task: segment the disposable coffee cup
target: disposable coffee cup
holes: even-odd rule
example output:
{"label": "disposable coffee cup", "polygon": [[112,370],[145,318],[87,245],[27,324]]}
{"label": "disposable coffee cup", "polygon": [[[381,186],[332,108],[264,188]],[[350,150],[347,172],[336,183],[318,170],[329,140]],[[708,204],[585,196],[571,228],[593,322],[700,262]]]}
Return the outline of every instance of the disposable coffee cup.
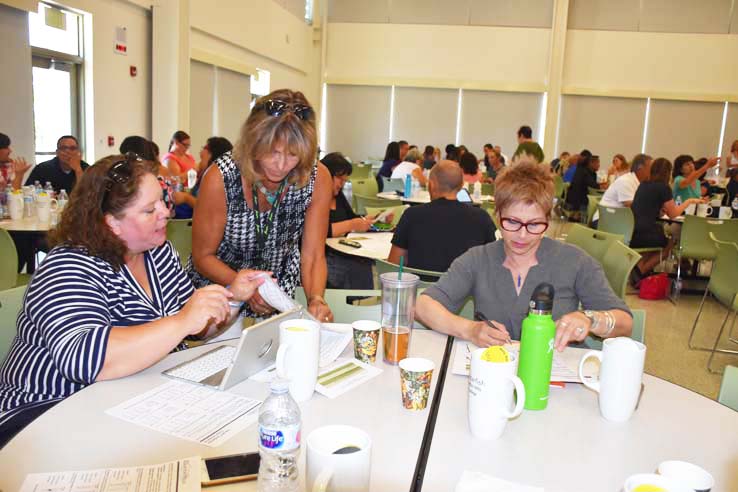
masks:
{"label": "disposable coffee cup", "polygon": [[401,393],[403,405],[406,409],[413,410],[423,410],[426,408],[429,396],[433,371],[435,367],[435,363],[429,359],[419,358],[407,358],[400,361],[399,365],[401,378]]}
{"label": "disposable coffee cup", "polygon": [[709,472],[694,464],[682,461],[664,461],[658,467],[658,471],[659,475],[669,478],[682,484],[695,492],[710,492],[715,484],[714,478]]}
{"label": "disposable coffee cup", "polygon": [[373,363],[375,362],[379,344],[379,335],[381,328],[381,324],[375,321],[367,320],[360,320],[352,323],[353,338],[354,346],[354,355],[356,359],[366,363]]}

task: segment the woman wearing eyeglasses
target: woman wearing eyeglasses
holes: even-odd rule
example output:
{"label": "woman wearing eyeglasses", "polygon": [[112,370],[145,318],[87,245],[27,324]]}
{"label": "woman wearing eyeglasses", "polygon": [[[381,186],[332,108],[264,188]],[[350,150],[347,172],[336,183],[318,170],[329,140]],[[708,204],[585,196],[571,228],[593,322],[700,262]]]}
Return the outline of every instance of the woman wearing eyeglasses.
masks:
{"label": "woman wearing eyeglasses", "polygon": [[[289,295],[294,296],[295,287],[301,284],[306,293],[310,313],[321,321],[332,321],[332,314],[323,297],[327,275],[326,257],[324,251],[332,192],[332,178],[325,166],[316,162],[317,142],[314,111],[302,93],[283,88],[257,100],[242,128],[240,137],[233,150],[220,157],[203,177],[193,220],[192,256],[187,268],[196,286],[211,284],[229,285],[242,268],[272,271],[280,287]],[[252,317],[270,315],[274,309],[256,293],[244,308],[244,314]]]}
{"label": "woman wearing eyeglasses", "polygon": [[[495,199],[502,240],[473,248],[453,262],[448,272],[434,285],[424,291],[417,301],[416,317],[430,328],[468,340],[481,347],[504,344],[512,340],[520,340],[522,320],[528,315],[528,304],[535,287],[543,281],[556,287],[553,314],[557,328],[555,347],[561,351],[570,343],[583,341],[590,333],[603,338],[629,335],[632,327],[632,317],[625,303],[613,293],[599,263],[577,247],[545,237],[554,196],[553,181],[548,167],[530,163],[506,168],[496,179]],[[453,314],[465,303],[468,296],[474,296],[475,308],[491,321],[491,325],[462,318]],[[580,302],[584,311],[578,310]]]}
{"label": "woman wearing eyeglasses", "polygon": [[196,291],[180,264],[177,253],[166,239],[167,210],[163,203],[160,185],[146,164],[132,155],[126,159],[121,156],[102,159],[84,173],[63,213],[59,226],[50,233],[50,244],[54,246],[36,272],[27,288],[17,323],[17,333],[0,373],[0,447],[25,426],[56,403],[94,382],[128,376],[153,365],[173,350],[184,348],[183,339],[192,336],[207,338],[216,336],[229,321],[236,318],[241,303],[249,298],[263,281],[252,271],[240,271],[227,289],[214,285]]}

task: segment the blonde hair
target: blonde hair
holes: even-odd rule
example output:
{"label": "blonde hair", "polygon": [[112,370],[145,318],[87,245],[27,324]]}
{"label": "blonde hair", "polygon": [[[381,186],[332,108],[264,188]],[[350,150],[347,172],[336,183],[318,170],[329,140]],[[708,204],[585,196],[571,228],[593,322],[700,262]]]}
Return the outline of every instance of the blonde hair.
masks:
{"label": "blonde hair", "polygon": [[[317,155],[317,134],[315,126],[315,115],[313,110],[305,121],[301,119],[291,110],[296,104],[312,108],[303,93],[286,89],[280,89],[258,99],[241,129],[240,134],[233,151],[233,156],[238,165],[242,175],[248,184],[254,183],[256,179],[255,165],[262,158],[270,153],[277,143],[284,143],[286,152],[298,156],[298,164],[288,175],[288,182],[302,188],[307,184]],[[290,107],[279,116],[270,116],[265,110],[265,103],[270,100],[277,100],[285,103]]]}
{"label": "blonde hair", "polygon": [[495,180],[495,202],[498,215],[510,207],[522,202],[527,205],[538,205],[547,218],[553,208],[554,186],[552,175],[547,167],[534,162],[521,162],[516,165],[504,168]]}

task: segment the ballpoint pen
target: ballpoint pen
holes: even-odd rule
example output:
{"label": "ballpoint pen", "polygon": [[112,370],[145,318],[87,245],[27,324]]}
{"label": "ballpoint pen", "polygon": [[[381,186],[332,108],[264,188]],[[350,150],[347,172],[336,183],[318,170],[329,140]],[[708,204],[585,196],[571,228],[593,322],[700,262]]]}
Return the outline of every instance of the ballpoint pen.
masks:
{"label": "ballpoint pen", "polygon": [[[490,328],[495,328],[493,329],[499,330],[499,328],[495,327],[489,319],[482,313],[478,311],[474,311],[474,319],[477,321],[481,321],[487,324]],[[506,343],[511,343],[512,341],[508,332],[507,336]]]}

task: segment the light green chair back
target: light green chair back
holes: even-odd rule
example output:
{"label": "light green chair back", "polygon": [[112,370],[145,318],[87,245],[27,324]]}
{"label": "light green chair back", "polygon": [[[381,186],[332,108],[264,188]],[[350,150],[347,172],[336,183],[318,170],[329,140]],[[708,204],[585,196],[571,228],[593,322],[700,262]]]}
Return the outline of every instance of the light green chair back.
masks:
{"label": "light green chair back", "polygon": [[717,249],[714,242],[709,237],[709,233],[714,230],[719,233],[719,227],[724,221],[690,215],[686,215],[681,233],[680,246],[680,256],[684,257],[702,260],[711,260],[715,258],[717,254]]}
{"label": "light green chair back", "polygon": [[554,174],[554,179],[555,197],[562,198],[563,198],[565,189],[563,178],[560,175],[556,174],[555,176]]}
{"label": "light green chair back", "polygon": [[366,179],[372,177],[371,170],[371,165],[352,164],[352,169],[351,178],[356,179]]}
{"label": "light green chair back", "polygon": [[732,366],[726,366],[723,376],[718,397],[718,402],[738,412],[738,367]]}
{"label": "light green chair back", "polygon": [[603,190],[599,188],[588,187],[588,195],[593,195],[597,196],[597,195],[601,196],[604,194],[604,190]]}
{"label": "light green chair back", "polygon": [[736,301],[736,296],[738,293],[738,244],[730,242],[718,241],[714,233],[710,232],[708,239],[713,242],[717,250],[710,277],[707,288],[719,302],[730,309]]}
{"label": "light green chair back", "polygon": [[8,353],[13,340],[17,332],[16,324],[18,315],[22,306],[24,294],[26,290],[26,286],[21,286],[10,289],[0,291],[0,364],[4,361]]}
{"label": "light green chair back", "polygon": [[[339,323],[351,323],[357,320],[373,320],[380,321],[381,317],[381,304],[379,299],[376,304],[362,305],[349,304],[346,299],[350,297],[360,298],[373,297],[381,298],[381,290],[368,290],[326,289],[323,296],[334,316],[334,322]],[[307,302],[304,290],[301,286],[296,288],[295,293],[295,301],[303,307],[307,307]]]}
{"label": "light green chair back", "polygon": [[641,255],[619,241],[613,241],[609,245],[600,261],[611,288],[621,299],[625,300],[626,291],[628,283],[629,276],[633,268],[641,258]]}
{"label": "light green chair back", "polygon": [[390,223],[392,228],[396,227],[399,221],[403,214],[410,206],[408,205],[398,205],[400,206],[388,207],[365,207],[366,214],[370,216],[375,216],[389,209],[392,211],[393,218]]}
{"label": "light green chair back", "polygon": [[713,219],[709,225],[711,231],[715,236],[717,240],[731,242],[738,244],[738,219],[720,220],[715,220]]}
{"label": "light green chair back", "polygon": [[[421,277],[421,279],[418,285],[418,289],[426,288],[436,282],[445,272],[438,272],[434,271],[403,267],[403,272],[412,273]],[[399,271],[399,265],[394,264],[383,260],[375,260],[375,265],[377,270],[377,274],[380,275],[384,273],[395,272]]]}
{"label": "light green chair back", "polygon": [[376,179],[371,177],[362,179],[358,179],[352,176],[349,181],[352,183],[352,204],[354,211],[358,211],[356,200],[356,194],[369,197],[375,197],[378,192],[378,185]]}
{"label": "light green chair back", "polygon": [[615,242],[622,241],[623,236],[618,234],[612,234],[592,229],[579,224],[572,224],[569,229],[568,234],[566,238],[566,242],[578,246],[594,258],[601,261],[611,243]]}
{"label": "light green chair back", "polygon": [[487,195],[494,196],[495,188],[495,187],[494,183],[482,183],[481,190],[481,194],[483,195]]}
{"label": "light green chair back", "polygon": [[187,262],[192,250],[192,219],[170,219],[167,224],[167,239],[171,241],[178,253],[183,267]]}
{"label": "light green chair back", "polygon": [[383,182],[383,192],[387,192],[404,191],[405,187],[404,179],[392,179],[382,176],[381,178]]}
{"label": "light green chair back", "polygon": [[[633,316],[632,332],[630,338],[641,343],[645,343],[646,319],[646,311],[639,309],[632,309],[631,312]],[[590,335],[589,334],[584,343],[587,347],[591,349],[601,350],[603,341],[601,338]]]}
{"label": "light green chair back", "polygon": [[598,209],[599,213],[598,230],[615,234],[619,234],[623,236],[623,241],[626,245],[630,244],[634,227],[634,219],[632,211],[629,207],[609,207],[599,204]]}
{"label": "light green chair back", "polygon": [[592,222],[594,216],[595,210],[596,212],[598,206],[601,199],[601,195],[593,195],[589,194],[588,197],[586,224],[589,226]]}
{"label": "light green chair back", "polygon": [[401,200],[389,200],[381,198],[377,198],[376,196],[366,196],[354,193],[353,195],[356,205],[356,213],[360,215],[365,215],[368,213],[366,209],[367,207],[372,208],[380,208],[385,209],[403,205]]}
{"label": "light green chair back", "polygon": [[4,229],[0,229],[0,290],[10,289],[18,285],[18,254],[13,240],[9,233]]}

